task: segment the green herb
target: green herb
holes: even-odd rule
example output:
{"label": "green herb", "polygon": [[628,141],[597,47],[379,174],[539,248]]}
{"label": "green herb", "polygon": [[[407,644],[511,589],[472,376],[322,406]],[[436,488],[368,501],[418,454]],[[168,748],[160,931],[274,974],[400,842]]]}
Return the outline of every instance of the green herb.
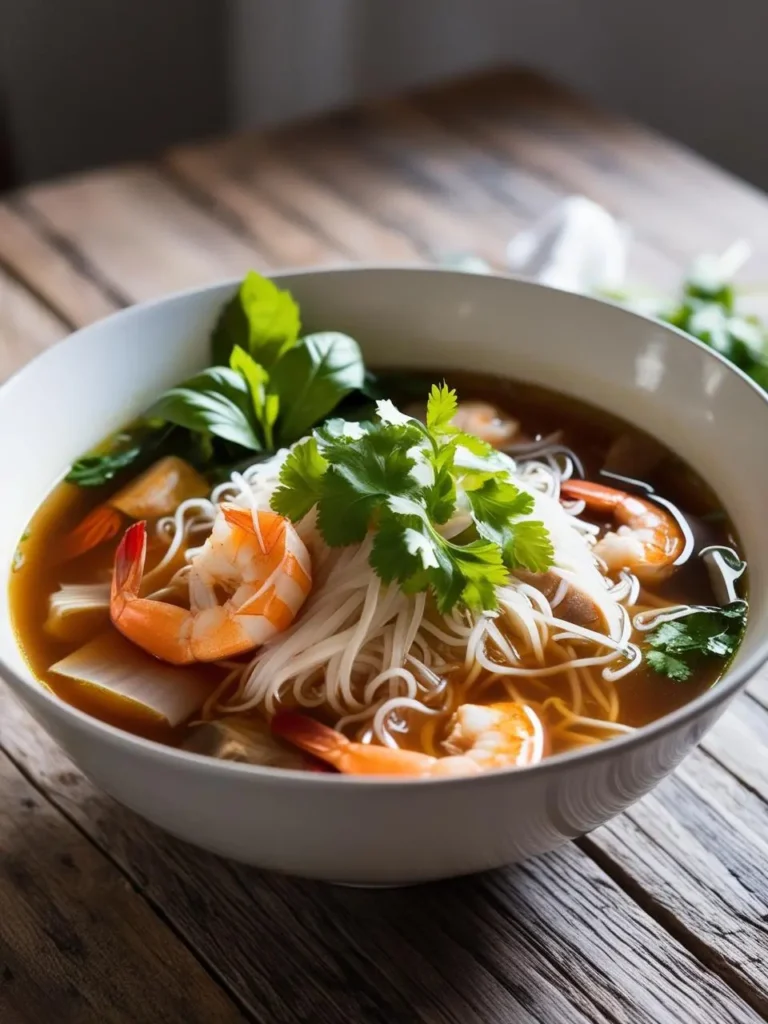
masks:
{"label": "green herb", "polygon": [[252,356],[239,346],[235,346],[230,356],[230,368],[240,374],[246,382],[251,396],[251,408],[261,428],[263,445],[268,450],[274,450],[273,430],[279,411],[279,399],[277,395],[266,393],[269,382],[269,374]]}
{"label": "green herb", "polygon": [[351,418],[355,409],[359,417],[369,406],[377,381],[366,371],[358,344],[350,336],[334,332],[314,334],[299,340],[300,310],[290,294],[254,272],[250,272],[222,311],[211,338],[214,365],[162,394],[138,425],[139,439],[130,437],[88,454],[74,463],[66,479],[84,488],[104,485],[129,466],[136,467],[158,448],[155,437],[172,438],[163,453],[190,456],[196,465],[215,475],[220,468],[242,463],[246,452],[270,453],[301,438],[345,400]]}
{"label": "green herb", "polygon": [[251,270],[244,279],[237,292],[224,308],[212,334],[212,350],[214,362],[220,365],[229,365],[233,348],[237,346],[249,353],[256,361],[268,370],[298,339],[301,325],[299,308],[289,292],[280,289],[270,280]]}
{"label": "green herb", "polygon": [[342,399],[355,390],[361,390],[365,384],[364,364],[358,344],[349,335],[333,332],[308,335],[283,355],[275,365],[271,374],[271,387],[280,403],[281,412],[278,424],[278,432],[281,443],[287,444],[305,435],[312,426],[321,421],[333,411]]}
{"label": "green herb", "polygon": [[184,458],[202,471],[214,456],[211,436],[207,434],[197,434],[163,421],[145,419],[136,422],[75,462],[66,477],[66,481],[82,487],[99,487],[109,483],[129,470],[136,472],[145,468],[153,461],[165,455],[177,455]]}
{"label": "green herb", "polygon": [[137,461],[141,454],[143,449],[141,444],[135,443],[128,446],[100,453],[99,452],[83,456],[73,463],[66,477],[66,481],[81,487],[99,487],[109,482],[120,472]]}
{"label": "green herb", "polygon": [[147,415],[185,428],[191,431],[211,434],[251,450],[261,450],[262,442],[257,433],[257,425],[248,383],[242,374],[230,368],[222,367],[212,367],[191,378],[178,387],[170,389],[150,408]]}
{"label": "green herb", "polygon": [[758,318],[741,314],[737,308],[737,294],[732,278],[746,254],[738,244],[718,259],[710,256],[699,257],[682,283],[679,297],[671,303],[642,301],[634,301],[625,295],[620,300],[679,328],[715,350],[747,374],[763,389],[768,390],[768,332]]}
{"label": "green herb", "polygon": [[[522,567],[541,572],[552,564],[553,549],[543,523],[523,517],[531,514],[534,500],[509,482],[508,463],[483,442],[455,430],[450,424],[457,407],[456,393],[444,386],[432,388],[427,405],[426,425],[399,412],[389,400],[377,402],[377,422],[357,423],[335,419],[315,431],[312,437],[295,447],[282,467],[279,486],[272,499],[272,508],[296,522],[317,505],[317,524],[327,544],[335,547],[361,542],[370,530],[374,533],[370,564],[384,583],[398,582],[407,593],[431,590],[441,613],[461,602],[473,608],[490,611],[497,607],[495,588],[507,582],[510,569]],[[457,539],[446,540],[439,528],[459,512],[467,514],[468,526]]]}
{"label": "green herb", "polygon": [[689,679],[702,659],[709,657],[730,658],[737,649],[745,628],[747,607],[745,602],[735,602],[718,609],[708,608],[696,611],[683,618],[661,624],[649,634],[647,641],[651,649],[645,654],[645,660],[653,670],[676,681],[685,681]]}

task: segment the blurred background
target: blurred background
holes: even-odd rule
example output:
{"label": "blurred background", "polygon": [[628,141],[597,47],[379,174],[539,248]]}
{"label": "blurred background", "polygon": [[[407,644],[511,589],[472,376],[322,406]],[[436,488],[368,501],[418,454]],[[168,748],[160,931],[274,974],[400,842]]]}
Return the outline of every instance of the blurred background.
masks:
{"label": "blurred background", "polygon": [[0,188],[145,155],[172,143],[289,120],[486,67],[515,63],[546,71],[604,105],[634,116],[678,139],[759,186],[768,188],[768,149],[762,141],[768,67],[764,59],[765,0],[733,0],[725,7],[714,0],[621,0],[329,0],[5,0],[0,0]]}

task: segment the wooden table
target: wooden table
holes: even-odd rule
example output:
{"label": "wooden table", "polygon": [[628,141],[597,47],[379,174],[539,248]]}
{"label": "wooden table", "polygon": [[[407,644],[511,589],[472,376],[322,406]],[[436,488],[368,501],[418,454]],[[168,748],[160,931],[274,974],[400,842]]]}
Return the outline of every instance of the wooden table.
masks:
{"label": "wooden table", "polygon": [[[381,892],[346,890],[261,874],[191,849],[149,826],[94,789],[4,691],[0,702],[0,1021],[63,1024],[67,1022],[345,1022],[548,1022],[552,1024],[756,1021],[768,1018],[768,678],[757,679],[671,779],[624,815],[558,853],[489,875],[410,890]],[[261,137],[240,137],[169,152],[153,163],[124,166],[29,188],[0,204],[0,373],[5,375],[72,330],[127,304],[257,268],[356,260],[427,261],[468,250],[500,265],[510,235],[564,194],[580,192],[607,205],[636,229],[633,276],[645,282],[672,286],[694,253],[721,249],[743,234],[762,247],[752,275],[768,282],[768,202],[761,194],[643,128],[595,112],[529,75],[496,75]]]}

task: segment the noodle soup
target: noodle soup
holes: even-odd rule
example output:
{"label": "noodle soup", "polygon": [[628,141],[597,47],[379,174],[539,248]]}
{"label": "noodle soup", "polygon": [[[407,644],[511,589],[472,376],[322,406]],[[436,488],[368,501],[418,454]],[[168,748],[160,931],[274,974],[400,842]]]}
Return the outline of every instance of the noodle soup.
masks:
{"label": "noodle soup", "polygon": [[[255,419],[231,417],[224,435],[189,427],[197,421],[165,395],[146,418],[80,461],[40,508],[21,541],[10,589],[15,628],[29,666],[42,684],[89,714],[144,736],[214,756],[303,770],[423,777],[530,766],[546,757],[629,733],[683,705],[717,682],[741,639],[746,613],[744,565],[732,526],[716,495],[674,453],[622,421],[551,391],[493,377],[440,371],[362,373],[339,389],[329,407],[297,382],[264,355],[267,383],[235,355],[228,373],[242,373],[246,388],[217,370],[210,378],[237,410],[242,393],[254,401]],[[280,408],[270,425],[269,395],[279,395]]]}

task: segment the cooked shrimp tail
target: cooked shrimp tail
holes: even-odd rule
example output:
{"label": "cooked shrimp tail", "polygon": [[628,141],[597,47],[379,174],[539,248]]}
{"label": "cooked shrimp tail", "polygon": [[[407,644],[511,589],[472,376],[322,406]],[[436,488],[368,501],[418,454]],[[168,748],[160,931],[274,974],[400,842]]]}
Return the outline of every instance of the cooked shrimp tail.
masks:
{"label": "cooked shrimp tail", "polygon": [[[207,542],[191,561],[185,580],[189,595],[189,608],[139,595],[146,555],[146,527],[143,521],[130,527],[119,545],[115,559],[110,608],[113,624],[129,639],[154,656],[175,664],[217,660],[242,654],[263,644],[291,624],[311,589],[311,568],[308,552],[289,520],[270,511],[249,511],[222,504]],[[221,592],[231,595],[222,602]]]}
{"label": "cooked shrimp tail", "polygon": [[288,711],[279,713],[272,721],[273,732],[307,752],[325,761],[343,773],[365,775],[398,775],[421,778],[472,775],[484,770],[508,767],[521,767],[537,763],[543,756],[545,744],[543,729],[538,718],[530,708],[514,701],[486,706],[466,704],[460,706],[452,719],[450,734],[445,745],[448,755],[438,758],[413,751],[351,741],[341,733],[302,714]]}
{"label": "cooked shrimp tail", "polygon": [[608,532],[595,544],[594,553],[604,561],[609,570],[629,569],[642,581],[662,579],[673,571],[675,563],[685,549],[685,538],[679,523],[666,509],[644,498],[598,483],[580,480],[568,480],[561,483],[561,494],[568,498],[584,501],[588,509],[600,514],[609,514],[619,525],[617,530]]}
{"label": "cooked shrimp tail", "polygon": [[275,716],[272,721],[272,729],[275,734],[333,766],[341,773],[371,776],[383,776],[430,777],[477,774],[480,769],[470,758],[459,756],[437,758],[421,753],[376,745],[353,742],[339,732],[302,714],[285,711]]}
{"label": "cooked shrimp tail", "polygon": [[69,561],[82,555],[116,536],[119,532],[123,524],[123,518],[117,510],[105,505],[94,509],[65,537],[59,552],[59,556],[62,561]]}
{"label": "cooked shrimp tail", "polygon": [[189,656],[189,646],[185,635],[190,631],[191,613],[187,610],[169,603],[138,597],[145,564],[147,542],[145,522],[141,521],[128,528],[116,551],[111,592],[110,613],[113,624],[129,639],[157,658],[175,664],[185,664],[196,660]]}

